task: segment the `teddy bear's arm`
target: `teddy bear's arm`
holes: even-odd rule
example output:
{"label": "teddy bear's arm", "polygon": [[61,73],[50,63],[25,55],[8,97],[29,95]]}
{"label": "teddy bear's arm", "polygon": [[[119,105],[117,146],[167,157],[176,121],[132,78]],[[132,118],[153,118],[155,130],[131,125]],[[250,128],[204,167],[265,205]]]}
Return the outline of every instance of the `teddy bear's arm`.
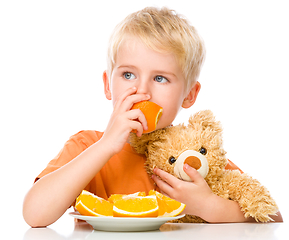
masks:
{"label": "teddy bear's arm", "polygon": [[273,221],[269,215],[274,215],[278,212],[278,208],[276,203],[270,195],[269,191],[263,186],[261,184],[258,180],[254,179],[246,174],[242,174],[236,170],[233,171],[227,170],[224,176],[220,181],[220,185],[224,192],[228,193],[227,197],[233,201],[237,201],[246,218],[253,217],[257,221],[264,222]]}

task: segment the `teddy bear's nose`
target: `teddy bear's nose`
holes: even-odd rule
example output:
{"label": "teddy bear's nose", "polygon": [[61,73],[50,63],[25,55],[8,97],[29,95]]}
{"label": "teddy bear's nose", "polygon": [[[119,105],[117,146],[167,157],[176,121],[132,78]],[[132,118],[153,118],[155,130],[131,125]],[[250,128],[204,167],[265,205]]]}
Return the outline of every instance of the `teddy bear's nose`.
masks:
{"label": "teddy bear's nose", "polygon": [[183,168],[184,164],[187,164],[197,170],[204,179],[207,175],[209,170],[208,162],[205,156],[199,152],[194,150],[187,150],[182,153],[179,156],[175,163],[174,170],[174,174],[180,179],[187,181],[192,181],[190,177],[184,172]]}
{"label": "teddy bear's nose", "polygon": [[202,166],[201,162],[199,158],[195,156],[190,156],[186,158],[184,162],[185,163],[194,168],[197,170]]}

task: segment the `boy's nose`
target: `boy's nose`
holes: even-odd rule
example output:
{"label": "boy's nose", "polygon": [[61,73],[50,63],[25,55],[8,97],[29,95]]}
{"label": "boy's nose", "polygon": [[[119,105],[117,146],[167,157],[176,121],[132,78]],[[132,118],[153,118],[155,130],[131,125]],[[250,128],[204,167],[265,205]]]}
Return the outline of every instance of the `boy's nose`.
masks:
{"label": "boy's nose", "polygon": [[141,81],[138,81],[136,88],[137,86],[137,93],[146,94],[151,95],[150,88],[148,81],[143,80],[139,80]]}

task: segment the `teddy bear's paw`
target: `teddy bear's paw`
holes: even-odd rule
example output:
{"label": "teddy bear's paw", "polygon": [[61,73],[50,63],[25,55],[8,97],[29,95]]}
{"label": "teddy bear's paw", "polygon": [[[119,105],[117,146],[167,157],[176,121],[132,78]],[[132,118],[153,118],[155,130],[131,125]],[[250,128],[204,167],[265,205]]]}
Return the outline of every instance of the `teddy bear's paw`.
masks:
{"label": "teddy bear's paw", "polygon": [[[256,222],[260,222],[265,223],[271,221],[275,221],[267,214],[261,214],[263,213],[256,214],[252,214],[246,213],[245,216],[246,218],[250,217],[254,218]],[[269,215],[273,216],[272,215],[276,216],[276,213],[273,213]]]}
{"label": "teddy bear's paw", "polygon": [[276,215],[277,211],[278,213],[278,208],[274,200],[272,199],[270,203],[260,202],[250,204],[253,205],[245,212],[245,216],[246,218],[250,217],[254,218],[257,222],[265,222],[274,221],[270,216]]}
{"label": "teddy bear's paw", "polygon": [[175,164],[174,168],[174,172],[176,176],[180,179],[187,181],[192,181],[190,177],[184,172],[183,168],[184,164],[187,164],[192,167],[196,169],[201,175],[204,179],[207,175],[209,170],[208,163],[208,162],[205,156],[204,157],[205,150],[201,149],[200,152],[199,152],[192,150],[187,150],[182,153],[178,158],[177,160],[174,159]]}
{"label": "teddy bear's paw", "polygon": [[228,191],[231,199],[237,201],[241,209],[244,213],[246,218],[250,217],[254,218],[258,222],[267,222],[272,220],[269,216],[275,215],[278,211],[278,207],[275,201],[271,196],[269,192],[259,181],[244,173],[242,174],[238,171],[226,171],[226,176],[223,180],[223,186],[227,186]]}

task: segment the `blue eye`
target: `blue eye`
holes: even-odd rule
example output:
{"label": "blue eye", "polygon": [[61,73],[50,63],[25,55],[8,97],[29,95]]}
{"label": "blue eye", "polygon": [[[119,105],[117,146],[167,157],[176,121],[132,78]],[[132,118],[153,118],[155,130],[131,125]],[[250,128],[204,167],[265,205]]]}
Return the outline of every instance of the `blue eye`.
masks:
{"label": "blue eye", "polygon": [[169,81],[164,77],[159,75],[155,77],[155,81],[161,83],[165,83]]}
{"label": "blue eye", "polygon": [[129,72],[125,72],[123,75],[125,79],[129,80],[134,79],[137,77],[133,74]]}

